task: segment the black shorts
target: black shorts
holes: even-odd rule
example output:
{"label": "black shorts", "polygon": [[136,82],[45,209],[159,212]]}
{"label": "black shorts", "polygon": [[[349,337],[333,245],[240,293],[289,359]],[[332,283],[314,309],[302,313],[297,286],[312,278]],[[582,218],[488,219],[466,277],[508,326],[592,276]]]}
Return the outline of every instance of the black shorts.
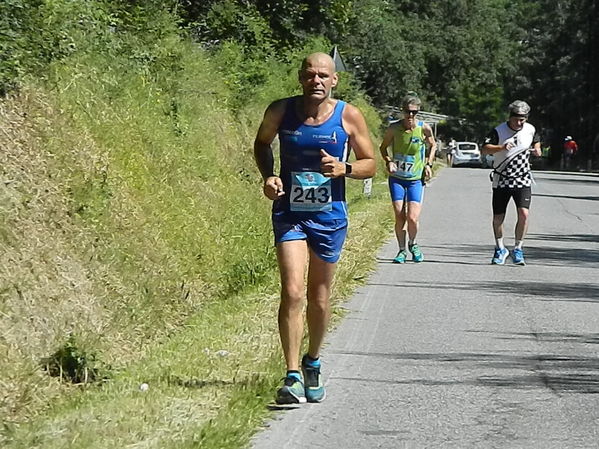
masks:
{"label": "black shorts", "polygon": [[494,215],[501,215],[505,214],[510,198],[513,198],[517,208],[524,208],[529,209],[531,201],[532,193],[530,187],[523,187],[519,188],[493,188],[492,206]]}

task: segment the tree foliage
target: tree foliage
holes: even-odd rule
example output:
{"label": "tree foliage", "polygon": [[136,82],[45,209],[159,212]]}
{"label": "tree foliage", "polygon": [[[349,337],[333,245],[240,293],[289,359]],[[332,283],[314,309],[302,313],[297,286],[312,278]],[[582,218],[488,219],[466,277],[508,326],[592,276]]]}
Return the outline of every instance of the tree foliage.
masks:
{"label": "tree foliage", "polygon": [[599,7],[596,0],[579,0],[575,1],[553,0],[540,0],[535,3],[534,15],[529,13],[524,3],[520,5],[522,9],[520,16],[523,29],[522,46],[519,56],[519,76],[509,82],[508,89],[515,96],[529,98],[536,111],[537,116],[545,128],[545,139],[554,147],[561,148],[564,135],[572,135],[579,143],[584,159],[590,159],[593,148],[593,143],[599,134],[599,63],[596,56],[599,43]]}
{"label": "tree foliage", "polygon": [[[555,146],[562,134],[574,134],[587,149],[597,134],[599,102],[599,68],[594,52],[599,43],[599,10],[596,0],[441,0],[437,1],[391,0],[323,0],[319,2],[290,0],[208,0],[134,1],[114,0],[72,1],[8,0],[0,4],[0,94],[14,87],[29,73],[42,73],[46,64],[89,45],[103,45],[110,51],[110,31],[142,24],[140,37],[149,22],[139,19],[161,9],[168,8],[180,17],[180,24],[200,45],[216,51],[236,45],[242,58],[236,60],[230,84],[237,87],[241,101],[258,84],[264,81],[270,60],[290,62],[290,55],[314,38],[337,46],[353,75],[377,106],[396,105],[407,91],[415,91],[423,98],[426,109],[456,117],[455,128],[450,122],[448,131],[457,137],[481,138],[494,123],[504,118],[506,105],[515,98],[526,99],[533,107],[533,119]],[[160,24],[152,32],[159,35]]]}
{"label": "tree foliage", "polygon": [[[332,0],[320,2],[228,0],[224,2],[200,3],[188,0],[185,18],[200,39],[208,43],[231,39],[241,42],[254,52],[268,52],[275,55],[313,35],[321,35],[339,47],[352,72],[375,104],[381,107],[386,105],[397,106],[407,91],[416,91],[423,99],[427,109],[457,117],[469,125],[461,131],[471,136],[480,135],[499,118],[504,95],[503,82],[517,71],[514,55],[515,39],[503,30],[506,15],[512,14],[513,3],[500,0],[468,0],[431,2],[368,0],[358,2],[346,0]],[[230,22],[233,10],[240,19],[260,15],[270,30],[269,38],[254,39],[240,20]],[[230,12],[228,16],[221,13],[224,9]]]}

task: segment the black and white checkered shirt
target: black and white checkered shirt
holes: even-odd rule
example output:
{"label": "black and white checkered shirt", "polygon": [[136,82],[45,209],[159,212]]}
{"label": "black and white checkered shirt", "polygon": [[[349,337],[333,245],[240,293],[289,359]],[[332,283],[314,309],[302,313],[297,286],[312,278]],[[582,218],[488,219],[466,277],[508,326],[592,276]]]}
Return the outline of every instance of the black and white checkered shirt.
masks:
{"label": "black and white checkered shirt", "polygon": [[530,155],[529,148],[539,141],[539,139],[534,126],[526,122],[521,130],[515,131],[509,127],[506,121],[491,131],[485,140],[484,144],[503,145],[508,142],[512,143],[514,148],[510,151],[506,150],[500,151],[494,154],[494,167],[492,179],[493,183],[493,188],[517,188],[530,187],[532,184],[532,177],[530,171]]}
{"label": "black and white checkered shirt", "polygon": [[530,187],[532,183],[532,179],[530,171],[530,151],[524,151],[508,161],[506,160],[502,166],[496,166],[494,173],[494,177],[498,177],[496,187],[501,188],[515,188]]}

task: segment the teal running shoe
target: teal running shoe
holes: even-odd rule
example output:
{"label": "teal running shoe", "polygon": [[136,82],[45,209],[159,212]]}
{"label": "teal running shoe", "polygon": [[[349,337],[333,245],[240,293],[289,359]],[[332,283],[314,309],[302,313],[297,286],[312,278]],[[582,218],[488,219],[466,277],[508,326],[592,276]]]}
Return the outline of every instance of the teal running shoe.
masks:
{"label": "teal running shoe", "polygon": [[320,364],[316,366],[311,365],[308,360],[307,354],[302,357],[302,371],[305,381],[305,395],[308,402],[313,403],[318,403],[323,401],[326,396],[326,391],[321,379]]}
{"label": "teal running shoe", "polygon": [[495,248],[494,254],[491,263],[492,264],[502,265],[506,263],[505,262],[509,254],[509,251],[505,248]]}
{"label": "teal running shoe", "polygon": [[407,258],[407,254],[405,250],[400,250],[397,255],[393,260],[393,264],[394,263],[402,264],[405,263]]}
{"label": "teal running shoe", "polygon": [[414,244],[409,247],[409,250],[412,254],[412,260],[417,263],[421,262],[425,259],[420,249],[417,244]]}
{"label": "teal running shoe", "polygon": [[512,252],[512,257],[514,264],[523,266],[526,265],[524,258],[523,250],[519,248],[515,248]]}
{"label": "teal running shoe", "polygon": [[306,403],[306,398],[304,384],[296,378],[291,376],[288,376],[283,379],[283,385],[277,392],[275,402],[278,404],[297,404]]}

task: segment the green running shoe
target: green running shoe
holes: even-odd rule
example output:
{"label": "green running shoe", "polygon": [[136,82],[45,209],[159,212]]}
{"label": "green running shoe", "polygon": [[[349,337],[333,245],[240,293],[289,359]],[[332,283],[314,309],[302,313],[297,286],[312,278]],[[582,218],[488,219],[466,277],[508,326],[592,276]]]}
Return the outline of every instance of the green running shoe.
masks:
{"label": "green running shoe", "polygon": [[305,382],[305,395],[308,402],[315,403],[322,402],[326,396],[326,392],[321,380],[320,361],[317,367],[312,365],[308,362],[307,354],[302,357],[302,371]]}
{"label": "green running shoe", "polygon": [[417,263],[421,262],[425,259],[420,249],[417,244],[414,244],[409,247],[409,249],[412,254],[412,260]]}
{"label": "green running shoe", "polygon": [[294,377],[288,376],[283,379],[283,385],[277,392],[275,402],[278,404],[287,404],[306,403],[306,397],[305,392],[304,385],[301,381]]}
{"label": "green running shoe", "polygon": [[407,254],[405,250],[400,250],[397,255],[393,260],[393,263],[404,264],[407,258]]}

